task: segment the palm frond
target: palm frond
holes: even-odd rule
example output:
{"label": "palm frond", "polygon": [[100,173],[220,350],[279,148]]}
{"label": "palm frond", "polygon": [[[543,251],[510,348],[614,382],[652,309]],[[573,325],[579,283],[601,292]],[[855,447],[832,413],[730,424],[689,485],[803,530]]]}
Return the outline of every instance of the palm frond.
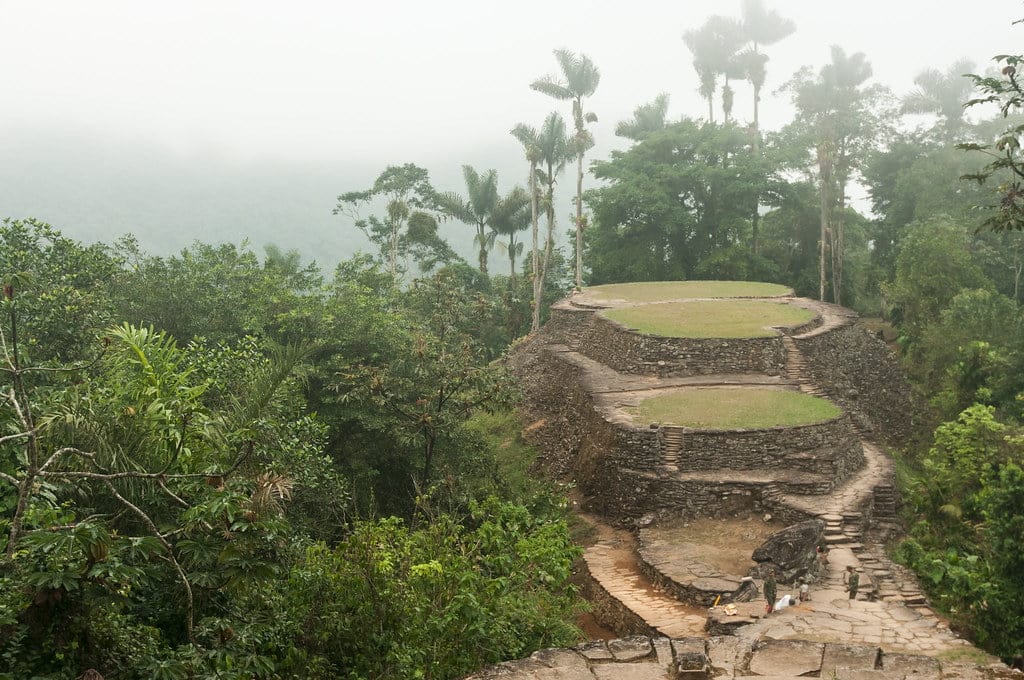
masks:
{"label": "palm frond", "polygon": [[572,98],[572,92],[564,85],[554,80],[549,76],[533,81],[530,85],[531,89],[559,100],[567,100]]}

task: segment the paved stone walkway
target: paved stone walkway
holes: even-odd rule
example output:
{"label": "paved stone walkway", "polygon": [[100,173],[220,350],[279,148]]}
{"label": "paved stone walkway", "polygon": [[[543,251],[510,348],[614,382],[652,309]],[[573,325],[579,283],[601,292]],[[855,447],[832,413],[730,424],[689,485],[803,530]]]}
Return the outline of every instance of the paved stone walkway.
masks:
{"label": "paved stone walkway", "polygon": [[849,548],[836,548],[831,551],[829,575],[811,591],[811,601],[772,614],[736,631],[738,636],[750,639],[765,637],[769,638],[872,645],[880,647],[886,651],[929,655],[970,648],[970,644],[954,635],[946,625],[929,612],[925,613],[897,602],[866,601],[863,592],[857,600],[850,600],[842,582],[842,574],[847,564],[859,567],[859,560]]}
{"label": "paved stone walkway", "polygon": [[[830,568],[815,590],[812,602],[763,618],[757,615],[761,603],[746,605],[757,620],[752,624],[738,629],[740,636],[875,645],[888,651],[934,654],[963,648],[967,643],[959,639],[928,608],[914,577],[890,562],[879,544],[866,544],[860,534],[861,510],[878,487],[891,484],[894,472],[891,459],[875,444],[865,439],[862,443],[866,464],[829,495],[774,494],[774,501],[826,521],[826,540],[830,545]],[[645,621],[652,630],[671,637],[703,634],[704,611],[685,606],[654,588],[640,571],[632,546],[621,535],[595,543],[584,555],[593,576],[610,595]],[[649,390],[696,384],[793,384],[806,393],[821,394],[821,390],[802,375],[803,362],[795,343],[787,341],[787,374],[780,380],[763,376],[707,376],[665,379],[621,374],[572,351],[569,359],[585,370],[589,388],[610,416]],[[841,575],[848,563],[861,573],[862,596],[851,602],[844,591]],[[826,329],[846,322],[846,315],[833,313],[828,304],[821,311]],[[752,482],[769,482],[772,474],[744,471],[737,474]],[[723,472],[694,473],[690,476],[721,482]],[[880,601],[865,601],[872,590]]]}
{"label": "paved stone walkway", "polygon": [[[895,505],[890,496],[894,473],[892,460],[859,429],[866,464],[829,493],[809,494],[786,493],[770,471],[728,470],[686,473],[686,478],[720,482],[727,477],[761,486],[769,506],[785,506],[825,521],[825,541],[831,546],[830,565],[813,589],[811,601],[764,618],[762,602],[739,605],[750,624],[736,629],[739,638],[746,641],[771,638],[817,644],[861,644],[887,652],[933,655],[974,648],[956,637],[928,607],[914,576],[889,561],[881,544],[861,534],[862,512],[873,507],[891,515]],[[686,386],[773,386],[828,397],[812,380],[796,340],[808,338],[851,323],[857,316],[849,310],[817,301],[787,296],[777,299],[815,311],[820,322],[813,328],[792,337],[782,335],[787,358],[783,376],[741,374],[666,378],[621,373],[563,346],[548,346],[581,370],[581,384],[592,395],[596,406],[609,421],[625,424],[633,422],[626,410],[655,391]],[[617,605],[632,612],[651,631],[673,638],[707,635],[703,632],[708,610],[683,605],[668,594],[657,590],[639,569],[632,534],[598,525],[600,537],[583,555],[592,576]],[[848,564],[861,573],[861,597],[851,602],[845,593],[841,575]],[[622,301],[605,301],[576,296],[564,303],[579,308],[634,306]],[[649,474],[681,476],[669,466]],[[594,676],[604,677],[594,665]]]}
{"label": "paved stone walkway", "polygon": [[809,677],[849,680],[1020,680],[1021,673],[985,659],[938,659],[928,656],[888,652],[875,645],[773,639],[769,638],[749,639],[725,637],[674,639],[637,636],[618,640],[588,642],[571,649],[545,649],[518,661],[507,662],[483,669],[465,680],[665,680],[718,678],[725,680],[756,677],[762,680],[792,680]]}
{"label": "paved stone walkway", "polygon": [[638,567],[632,535],[625,531],[613,529],[604,525],[595,524],[599,534],[599,540],[585,551],[584,558],[591,575],[605,590],[609,596],[642,619],[650,630],[669,637],[702,636],[707,615],[703,609],[684,605],[670,595],[655,588]]}

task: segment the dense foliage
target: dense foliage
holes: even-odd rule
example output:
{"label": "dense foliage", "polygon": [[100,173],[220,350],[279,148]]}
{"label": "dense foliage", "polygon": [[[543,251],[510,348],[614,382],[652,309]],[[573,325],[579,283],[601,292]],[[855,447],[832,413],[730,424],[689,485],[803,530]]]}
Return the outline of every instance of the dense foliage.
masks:
{"label": "dense foliage", "polygon": [[578,551],[569,538],[564,500],[557,490],[526,475],[532,452],[515,442],[518,428],[509,411],[513,396],[495,356],[528,324],[529,308],[509,304],[525,291],[457,264],[404,288],[370,259],[358,258],[339,267],[330,283],[291,254],[271,248],[262,260],[246,247],[200,244],[173,257],[146,256],[130,242],[84,248],[43,223],[7,221],[0,228],[3,292],[0,314],[0,677],[76,678],[90,668],[109,678],[451,678],[489,663],[576,640],[575,617],[582,605],[568,579]]}
{"label": "dense foliage", "polygon": [[[34,220],[3,220],[0,230],[0,678],[76,678],[91,668],[109,678],[455,678],[486,663],[573,641],[580,603],[568,579],[575,556],[560,491],[527,475],[531,452],[517,440],[513,391],[498,359],[511,341],[540,324],[550,303],[575,284],[700,278],[773,281],[891,322],[904,364],[938,425],[899,458],[911,535],[896,552],[923,577],[935,601],[967,635],[1006,658],[1024,655],[1024,320],[1021,313],[1024,255],[1019,56],[999,56],[1000,73],[963,79],[964,62],[922,72],[901,102],[873,78],[867,55],[833,46],[828,64],[798,70],[783,88],[797,114],[778,131],[761,130],[758,114],[770,46],[795,28],[758,0],[746,0],[741,20],[718,16],[684,34],[708,109],[707,120],[668,119],[669,100],[662,94],[616,128],[632,145],[591,164],[600,187],[582,190],[596,114],[585,110],[601,79],[587,55],[556,50],[560,74],[535,80],[531,88],[569,104],[572,132],[559,112],[511,131],[525,152],[528,186],[499,193],[497,173],[464,166],[466,196],[435,191],[426,169],[410,163],[386,167],[368,188],[338,195],[336,212],[349,215],[375,249],[327,272],[271,245],[262,258],[245,245],[198,243],[176,255],[145,254],[132,238],[87,247]],[[566,165],[575,162],[573,253],[556,247],[556,190]],[[476,267],[460,259],[437,230],[446,218],[464,222],[476,246]],[[734,119],[734,85],[743,79],[753,88],[753,122],[744,126]],[[997,105],[995,120],[970,120],[963,103]],[[508,276],[490,274],[489,256],[496,246],[508,257]],[[852,197],[865,188],[870,208]]]}

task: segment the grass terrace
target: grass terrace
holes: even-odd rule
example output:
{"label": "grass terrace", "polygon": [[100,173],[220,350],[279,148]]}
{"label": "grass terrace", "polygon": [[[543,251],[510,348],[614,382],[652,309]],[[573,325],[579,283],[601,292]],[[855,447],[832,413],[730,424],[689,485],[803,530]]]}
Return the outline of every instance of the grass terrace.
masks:
{"label": "grass terrace", "polygon": [[690,281],[643,282],[612,284],[584,288],[584,293],[595,299],[604,300],[623,300],[629,302],[654,302],[687,298],[771,297],[791,295],[793,291],[789,288],[779,284],[738,281]]}
{"label": "grass terrace", "polygon": [[642,333],[667,337],[698,338],[735,338],[770,337],[778,334],[771,326],[793,327],[814,320],[815,312],[783,303],[760,300],[694,300],[684,302],[662,303],[606,310],[602,312],[604,316]]}
{"label": "grass terrace", "polygon": [[841,410],[830,401],[795,391],[764,388],[700,387],[682,389],[647,399],[629,411],[638,421],[671,424],[700,429],[758,429],[779,426],[805,425],[830,420],[840,415]]}

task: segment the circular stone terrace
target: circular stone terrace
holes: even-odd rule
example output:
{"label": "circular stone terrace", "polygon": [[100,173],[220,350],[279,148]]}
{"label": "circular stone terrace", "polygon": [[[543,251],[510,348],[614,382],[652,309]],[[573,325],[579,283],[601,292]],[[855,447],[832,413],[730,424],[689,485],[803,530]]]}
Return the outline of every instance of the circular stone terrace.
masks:
{"label": "circular stone terrace", "polygon": [[[887,559],[882,545],[895,518],[892,461],[871,440],[877,409],[857,400],[873,393],[873,381],[857,382],[857,393],[833,380],[835,374],[864,376],[870,362],[889,366],[877,351],[851,339],[857,314],[837,306],[796,297],[790,289],[774,284],[716,281],[617,284],[587,288],[554,305],[550,322],[538,337],[525,378],[536,395],[533,430],[551,457],[578,479],[583,507],[604,517],[633,523],[637,531],[605,535],[613,530],[595,517],[598,536],[583,558],[594,585],[596,618],[619,633],[706,637],[714,622],[737,637],[681,641],[706,651],[697,667],[730,673],[733,665],[715,663],[716,650],[739,648],[735,675],[817,676],[839,666],[864,668],[865,677],[904,677],[898,664],[924,658],[921,677],[940,677],[938,663],[924,655],[982,654],[954,635],[930,609],[915,578]],[[765,617],[763,602],[740,603],[737,613],[708,609],[708,629],[691,607],[745,591],[751,553],[770,531],[803,518],[820,518],[831,557],[812,588],[811,601]],[[592,669],[596,677],[617,677],[607,660],[637,661],[617,641],[599,649]],[[775,645],[789,661],[804,650],[813,663],[793,670],[781,663],[759,663],[755,655]],[[852,601],[842,587],[847,565],[859,571],[864,592]],[[864,665],[833,663],[833,655],[865,651]],[[651,659],[664,660],[656,642],[645,647]],[[534,665],[524,677],[555,678]],[[630,677],[646,678],[639,664],[630,663]]]}
{"label": "circular stone terrace", "polygon": [[647,282],[612,284],[589,287],[573,298],[574,303],[591,304],[595,306],[620,306],[632,304],[708,298],[768,298],[793,296],[793,290],[780,284],[738,281],[669,281],[665,282]]}

